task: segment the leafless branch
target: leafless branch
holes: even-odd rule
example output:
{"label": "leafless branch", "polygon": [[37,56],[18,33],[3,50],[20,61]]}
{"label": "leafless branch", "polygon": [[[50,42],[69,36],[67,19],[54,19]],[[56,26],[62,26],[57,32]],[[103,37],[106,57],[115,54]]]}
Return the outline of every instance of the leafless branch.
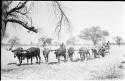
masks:
{"label": "leafless branch", "polygon": [[[55,29],[55,32],[58,32],[58,40],[59,38],[59,34],[61,31],[62,26],[63,24],[67,24],[70,29],[71,25],[68,18],[65,14],[62,8],[60,3],[58,1],[54,1],[55,2],[52,2],[54,8],[55,8],[54,12],[55,11],[55,15],[58,16],[58,15],[59,14],[59,17],[58,17],[59,21],[58,20],[57,25]],[[59,13],[57,15],[56,11],[57,12]]]}
{"label": "leafless branch", "polygon": [[17,23],[21,25],[27,29],[36,33],[37,33],[37,29],[34,29],[36,28],[32,26],[30,27],[29,28],[28,23],[25,23],[19,20],[13,19],[8,19],[7,22]]}
{"label": "leafless branch", "polygon": [[26,1],[22,3],[20,2],[16,7],[11,10],[7,12],[7,15],[11,14],[11,13],[20,9],[24,7],[27,2],[28,1]]}

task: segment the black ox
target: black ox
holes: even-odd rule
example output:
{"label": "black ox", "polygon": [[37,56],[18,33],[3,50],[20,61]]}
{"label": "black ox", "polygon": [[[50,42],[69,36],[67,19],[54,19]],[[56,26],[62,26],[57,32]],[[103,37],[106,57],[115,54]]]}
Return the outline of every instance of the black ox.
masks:
{"label": "black ox", "polygon": [[20,47],[14,50],[11,51],[14,53],[14,58],[17,57],[19,61],[19,65],[20,64],[22,63],[22,59],[23,61],[26,57],[27,61],[28,64],[28,59],[31,59],[31,63],[32,65],[32,61],[33,57],[36,57],[37,61],[36,63],[38,63],[38,58],[39,60],[39,65],[41,60],[40,53],[40,49],[38,48],[32,47],[26,50],[22,50],[24,49]]}
{"label": "black ox", "polygon": [[94,58],[98,58],[96,57],[99,56],[105,57],[106,53],[109,53],[107,48],[103,46],[101,48],[97,49],[93,48],[92,51],[94,55]]}
{"label": "black ox", "polygon": [[73,61],[73,57],[74,51],[75,51],[73,47],[69,47],[68,51],[68,55],[70,59],[70,61]]}
{"label": "black ox", "polygon": [[66,48],[60,48],[56,50],[55,49],[56,59],[58,59],[58,63],[60,63],[60,57],[63,56],[64,57],[64,61],[66,61]]}
{"label": "black ox", "polygon": [[[27,55],[25,56],[27,59],[28,62],[28,59],[31,59],[31,63],[32,65],[32,60],[35,56],[37,61],[38,62],[35,62],[40,64],[41,59],[40,54],[40,49],[35,47],[30,47],[32,48],[27,49]],[[38,61],[39,59],[39,63]]]}
{"label": "black ox", "polygon": [[23,53],[23,48],[20,47],[14,50],[11,51],[14,53],[14,58],[16,58],[17,57],[19,61],[19,64],[21,64],[23,59],[24,59],[23,56],[22,51]]}

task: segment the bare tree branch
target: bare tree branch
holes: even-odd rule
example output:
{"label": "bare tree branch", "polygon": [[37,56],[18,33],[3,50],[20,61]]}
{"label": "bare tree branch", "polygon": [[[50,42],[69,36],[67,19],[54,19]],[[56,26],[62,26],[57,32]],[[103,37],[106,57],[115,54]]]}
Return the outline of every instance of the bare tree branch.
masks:
{"label": "bare tree branch", "polygon": [[36,30],[33,26],[29,27],[28,24],[29,23],[25,23],[19,20],[13,19],[8,19],[7,22],[17,23],[21,25],[27,29],[36,33],[37,33],[37,28]]}
{"label": "bare tree branch", "polygon": [[[20,9],[24,7],[27,2],[26,0],[25,2],[21,3],[21,2],[14,8],[11,10],[7,12],[7,16],[8,15],[14,12],[15,11]],[[20,6],[20,4],[21,4],[21,5]]]}
{"label": "bare tree branch", "polygon": [[[32,25],[32,19],[29,15],[30,12],[29,11],[30,9],[28,9],[28,5],[25,4],[28,4],[27,1],[19,2],[18,5],[11,9],[10,8],[10,3],[11,5],[13,1],[2,1],[2,24],[1,33],[1,37],[2,39],[5,33],[6,29],[6,27],[8,22],[16,23],[22,25],[22,26],[30,31],[32,31],[36,33],[37,33],[37,29],[35,29]],[[31,8],[31,4],[30,7]]]}
{"label": "bare tree branch", "polygon": [[58,19],[59,17],[59,22],[58,20],[57,25],[55,29],[55,32],[58,32],[58,40],[59,38],[59,34],[61,31],[62,26],[63,24],[67,24],[70,30],[71,25],[68,18],[65,14],[62,8],[60,3],[58,1],[54,1],[55,2],[52,2],[54,8],[55,8],[54,12],[55,10],[55,15],[58,16],[58,15],[56,14],[57,10],[59,15]]}

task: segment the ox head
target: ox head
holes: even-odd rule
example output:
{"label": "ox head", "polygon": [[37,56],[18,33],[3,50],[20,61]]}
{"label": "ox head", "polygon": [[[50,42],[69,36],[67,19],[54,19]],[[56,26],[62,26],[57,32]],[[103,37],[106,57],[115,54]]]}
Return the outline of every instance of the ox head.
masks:
{"label": "ox head", "polygon": [[13,55],[14,53],[14,58],[16,58],[17,50],[12,50]]}
{"label": "ox head", "polygon": [[54,53],[57,54],[58,53],[56,49]]}

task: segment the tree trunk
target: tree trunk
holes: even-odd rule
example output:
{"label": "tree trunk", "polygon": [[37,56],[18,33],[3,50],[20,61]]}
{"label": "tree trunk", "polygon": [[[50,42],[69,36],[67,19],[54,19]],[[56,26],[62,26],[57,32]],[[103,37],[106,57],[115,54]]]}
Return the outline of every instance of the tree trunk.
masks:
{"label": "tree trunk", "polygon": [[2,19],[1,32],[1,41],[3,39],[6,29],[7,22],[5,20],[5,15],[6,17],[5,12],[3,17],[3,13],[2,15]]}

